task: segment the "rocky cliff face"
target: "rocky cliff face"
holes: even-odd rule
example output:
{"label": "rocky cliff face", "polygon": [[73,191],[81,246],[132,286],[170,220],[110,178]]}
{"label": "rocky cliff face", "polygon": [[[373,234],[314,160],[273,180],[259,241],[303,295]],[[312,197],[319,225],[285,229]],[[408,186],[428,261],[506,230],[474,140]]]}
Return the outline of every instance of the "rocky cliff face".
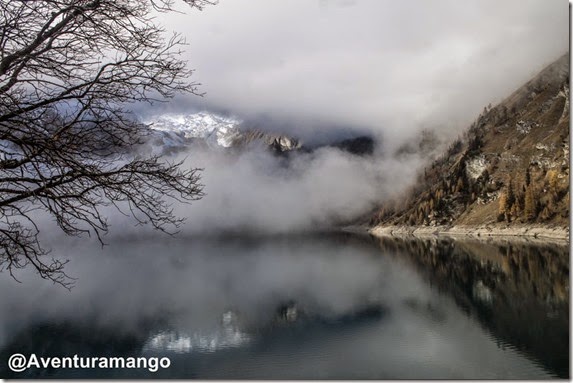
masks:
{"label": "rocky cliff face", "polygon": [[355,155],[372,155],[375,149],[376,143],[371,137],[367,136],[360,136],[360,137],[345,139],[341,141],[334,143],[332,146]]}
{"label": "rocky cliff face", "polygon": [[247,130],[242,132],[234,138],[231,144],[232,147],[243,148],[250,146],[262,145],[270,148],[278,152],[285,152],[299,149],[302,147],[302,143],[297,139],[285,135],[272,133],[268,133],[258,130]]}
{"label": "rocky cliff face", "polygon": [[200,112],[187,114],[159,115],[145,122],[150,124],[150,132],[147,143],[151,150],[156,154],[168,154],[184,150],[192,144],[208,147],[215,149],[226,148],[246,149],[251,146],[262,146],[278,152],[285,152],[300,149],[302,145],[300,141],[286,135],[272,133],[256,130],[247,130],[241,127],[241,121],[236,119],[207,112]]}
{"label": "rocky cliff face", "polygon": [[207,112],[173,115],[160,115],[148,121],[150,128],[145,150],[161,155],[169,154],[184,150],[193,144],[215,149],[249,150],[258,147],[268,149],[275,153],[280,154],[294,153],[298,151],[305,152],[310,152],[321,147],[333,147],[352,154],[361,156],[373,154],[376,143],[371,137],[363,136],[343,139],[316,147],[306,147],[301,140],[284,134],[246,127],[242,122],[236,119]]}
{"label": "rocky cliff face", "polygon": [[408,225],[417,226],[503,224],[514,223],[538,223],[568,226],[569,200],[569,57],[565,55],[549,66],[495,107],[487,106],[462,137],[451,143],[448,150],[423,170],[417,182],[404,199],[392,201],[381,208],[370,220],[371,225]]}

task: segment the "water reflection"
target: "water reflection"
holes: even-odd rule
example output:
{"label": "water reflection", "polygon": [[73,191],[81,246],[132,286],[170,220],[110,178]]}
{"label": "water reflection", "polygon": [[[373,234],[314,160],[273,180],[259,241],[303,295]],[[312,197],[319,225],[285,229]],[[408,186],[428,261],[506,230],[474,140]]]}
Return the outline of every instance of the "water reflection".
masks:
{"label": "water reflection", "polygon": [[[106,377],[299,379],[470,378],[543,378],[568,375],[568,261],[566,248],[551,245],[535,246],[465,242],[388,240],[347,234],[253,238],[195,238],[164,242],[151,238],[129,238],[102,249],[82,242],[59,249],[60,254],[73,259],[71,272],[80,282],[71,293],[26,274],[21,285],[0,274],[0,377]],[[120,356],[167,355],[173,360],[170,369],[151,375],[146,371],[101,370],[97,371],[32,370],[18,375],[9,372],[2,363],[14,352],[48,355]]]}
{"label": "water reflection", "polygon": [[530,355],[561,377],[569,377],[569,252],[567,246],[549,243],[512,242],[504,240],[488,241],[459,241],[446,238],[421,240],[417,239],[379,238],[374,240],[385,253],[397,259],[405,260],[416,267],[432,285],[452,296],[459,307],[471,316],[476,317],[502,347],[514,348]]}

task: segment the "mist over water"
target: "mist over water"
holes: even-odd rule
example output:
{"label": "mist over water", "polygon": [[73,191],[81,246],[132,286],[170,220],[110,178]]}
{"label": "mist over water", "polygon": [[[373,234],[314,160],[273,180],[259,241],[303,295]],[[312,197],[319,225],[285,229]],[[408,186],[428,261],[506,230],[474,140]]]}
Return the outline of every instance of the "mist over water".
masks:
{"label": "mist over water", "polygon": [[[187,220],[178,230],[183,235],[201,234],[240,233],[261,234],[296,233],[327,230],[352,223],[368,214],[385,201],[398,195],[410,185],[423,162],[420,155],[414,154],[397,158],[377,151],[372,155],[358,156],[333,147],[323,147],[310,152],[294,151],[285,156],[276,154],[264,147],[251,147],[244,150],[229,150],[192,145],[182,153],[164,157],[169,162],[183,161],[182,168],[201,168],[201,182],[204,186],[205,196],[199,200],[188,204],[171,201],[175,215]],[[131,216],[121,213],[112,206],[102,210],[110,226],[110,232],[105,238],[152,233],[154,229],[145,225],[136,225]],[[46,216],[42,221],[42,238],[47,241],[55,235],[60,236],[60,232]],[[123,212],[130,212],[124,207]]]}
{"label": "mist over water", "polygon": [[[235,237],[226,239],[222,237],[208,239],[194,238],[167,241],[157,237],[149,239],[142,236],[117,241],[102,249],[96,242],[76,241],[70,246],[58,246],[53,249],[60,257],[74,259],[67,271],[79,281],[71,293],[58,286],[49,286],[30,272],[22,276],[23,284],[17,285],[7,276],[2,278],[3,289],[13,291],[2,300],[2,312],[17,308],[24,314],[20,317],[15,315],[5,319],[19,323],[49,319],[53,316],[73,320],[94,320],[96,325],[120,327],[124,324],[132,325],[148,317],[176,314],[187,325],[217,324],[224,310],[234,308],[248,316],[268,306],[270,315],[274,314],[272,308],[280,302],[296,297],[299,302],[316,303],[326,312],[339,313],[350,309],[368,295],[379,284],[380,276],[389,272],[383,269],[371,249],[360,249],[354,258],[348,256],[353,246],[318,240],[293,241],[288,237],[272,237],[265,239]],[[358,274],[363,276],[359,279],[353,278]]]}
{"label": "mist over water", "polygon": [[[103,250],[94,243],[78,242],[56,248],[58,255],[75,259],[67,271],[79,281],[71,292],[41,280],[31,273],[21,274],[22,284],[15,284],[6,274],[0,275],[0,312],[11,314],[0,317],[0,354],[19,352],[37,352],[46,355],[115,353],[121,355],[168,355],[173,367],[153,377],[254,378],[493,378],[541,378],[556,374],[533,358],[526,347],[538,347],[525,339],[526,348],[512,344],[504,333],[492,332],[471,314],[475,310],[487,310],[482,297],[476,297],[469,312],[461,309],[450,294],[427,280],[396,247],[380,248],[370,239],[345,235],[295,236],[192,238],[164,241],[156,237],[134,237],[127,240],[116,240]],[[96,371],[94,376],[150,376],[143,372]],[[282,315],[281,306],[297,309],[294,321]],[[522,329],[527,319],[510,317],[515,329]],[[69,371],[51,371],[48,376],[66,377]],[[500,308],[499,318],[502,322],[512,311]],[[537,320],[537,331],[546,331],[550,327]],[[497,299],[497,290],[492,290],[491,297]],[[29,378],[39,371],[30,371]]]}
{"label": "mist over water", "polygon": [[[164,114],[210,111],[243,120],[243,128],[288,135],[309,144],[368,134],[379,143],[375,155],[367,158],[354,157],[336,150],[324,149],[313,154],[298,155],[289,161],[258,151],[231,156],[194,147],[186,154],[185,167],[204,167],[203,180],[207,197],[190,207],[176,205],[176,210],[190,219],[183,232],[206,233],[211,231],[294,232],[327,227],[356,218],[406,190],[429,159],[423,152],[397,158],[394,154],[398,148],[409,144],[416,153],[422,130],[434,131],[440,140],[436,154],[464,132],[486,105],[499,102],[568,50],[567,2],[537,0],[496,2],[479,0],[462,5],[450,0],[401,2],[360,0],[356,1],[321,0],[281,2],[255,1],[223,1],[195,13],[182,6],[180,14],[158,15],[158,22],[187,38],[189,45],[182,54],[195,70],[194,79],[200,83],[205,97],[183,96],[155,105],[134,105],[134,113],[146,120]],[[122,220],[116,227],[123,231],[127,223]]]}
{"label": "mist over water", "polygon": [[[531,378],[568,377],[568,300],[569,278],[553,271],[568,270],[567,250],[532,247],[470,245],[460,258],[451,244],[375,243],[372,239],[331,233],[340,226],[368,216],[368,212],[393,197],[402,195],[428,160],[427,154],[416,152],[421,130],[435,130],[444,144],[461,133],[487,103],[499,101],[568,49],[566,4],[542,0],[499,2],[479,0],[463,5],[447,0],[434,2],[358,1],[226,1],[195,15],[175,14],[160,22],[182,32],[191,44],[185,54],[207,97],[179,97],[166,104],[132,108],[139,117],[207,110],[244,119],[244,127],[292,136],[312,145],[367,134],[379,143],[372,155],[358,156],[330,147],[280,156],[258,146],[242,151],[193,146],[164,160],[183,161],[183,168],[200,168],[206,196],[188,205],[172,201],[175,215],[187,219],[176,237],[160,234],[109,206],[101,210],[111,227],[104,248],[94,237],[65,237],[49,215],[31,212],[40,230],[40,240],[55,258],[69,260],[64,272],[77,280],[71,292],[38,277],[31,267],[15,271],[19,284],[4,271],[0,276],[0,376],[13,377],[3,363],[14,352],[48,355],[168,355],[173,368],[151,376],[145,371],[92,371],[84,377],[347,379],[422,378]],[[77,371],[31,371],[15,377],[77,377]],[[410,144],[414,150],[396,157],[397,148]]]}
{"label": "mist over water", "polygon": [[205,198],[189,207],[181,206],[177,211],[190,219],[184,231],[206,233],[214,230],[247,231],[272,233],[281,232],[299,232],[327,227],[348,222],[367,212],[406,186],[409,178],[404,175],[417,172],[417,162],[415,158],[401,162],[397,160],[354,156],[341,150],[324,148],[309,154],[294,154],[287,160],[262,150],[243,153],[236,156],[227,156],[219,152],[198,152],[190,150],[185,165],[204,167],[203,180],[206,194]]}

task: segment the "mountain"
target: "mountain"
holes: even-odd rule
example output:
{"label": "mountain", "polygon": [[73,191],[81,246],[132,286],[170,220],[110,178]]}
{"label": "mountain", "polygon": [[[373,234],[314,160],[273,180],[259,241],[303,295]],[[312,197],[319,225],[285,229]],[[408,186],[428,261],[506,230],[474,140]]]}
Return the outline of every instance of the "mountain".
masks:
{"label": "mountain", "polygon": [[145,122],[150,125],[150,136],[147,142],[151,147],[151,151],[156,154],[167,154],[187,149],[192,144],[199,144],[214,149],[222,149],[246,150],[256,147],[263,147],[269,149],[278,154],[285,154],[291,152],[309,152],[322,147],[334,147],[355,155],[368,155],[373,153],[376,143],[371,137],[361,136],[337,140],[318,146],[311,147],[305,146],[301,140],[284,134],[265,131],[247,126],[240,120],[203,111],[198,113],[182,114],[171,114],[159,115]]}
{"label": "mountain", "polygon": [[231,118],[204,112],[189,114],[173,114],[159,115],[147,122],[154,131],[166,133],[164,134],[156,134],[157,137],[163,137],[165,145],[172,146],[177,146],[184,145],[193,139],[199,139],[203,140],[210,146],[230,147],[234,139],[240,134],[238,127],[241,121]]}
{"label": "mountain", "polygon": [[250,146],[263,146],[278,152],[285,152],[301,148],[301,141],[283,134],[269,133],[251,129],[245,129],[240,120],[203,111],[198,113],[184,114],[168,114],[156,116],[145,122],[151,125],[151,137],[149,141],[155,152],[164,154],[185,149],[191,144],[202,144],[214,149],[223,148],[234,148],[242,150]]}
{"label": "mountain", "polygon": [[367,136],[358,136],[360,137],[350,138],[335,142],[328,146],[334,147],[352,154],[364,156],[365,155],[372,155],[375,149],[376,143],[371,137]]}
{"label": "mountain", "polygon": [[250,129],[245,131],[233,138],[231,146],[244,149],[250,146],[262,145],[269,147],[278,152],[286,152],[299,149],[302,147],[302,142],[295,138],[286,135],[273,133],[268,133],[258,130]]}
{"label": "mountain", "polygon": [[371,217],[370,224],[377,227],[392,226],[473,226],[544,225],[569,227],[569,58],[568,54],[551,64],[495,107],[487,106],[463,135],[450,144],[449,148],[421,172],[414,186],[399,199],[388,202]]}

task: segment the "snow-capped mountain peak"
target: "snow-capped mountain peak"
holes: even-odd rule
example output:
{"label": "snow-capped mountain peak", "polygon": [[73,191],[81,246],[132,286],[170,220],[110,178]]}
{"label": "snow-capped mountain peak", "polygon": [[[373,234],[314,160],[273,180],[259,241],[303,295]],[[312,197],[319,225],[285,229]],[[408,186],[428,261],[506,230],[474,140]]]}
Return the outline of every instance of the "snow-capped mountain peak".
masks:
{"label": "snow-capped mountain peak", "polygon": [[204,139],[209,145],[216,145],[224,147],[230,147],[233,141],[239,134],[238,126],[242,121],[229,117],[225,117],[206,112],[200,112],[191,114],[167,114],[157,116],[146,122],[151,124],[151,128],[158,131],[171,132],[181,135],[185,138],[197,138]]}

